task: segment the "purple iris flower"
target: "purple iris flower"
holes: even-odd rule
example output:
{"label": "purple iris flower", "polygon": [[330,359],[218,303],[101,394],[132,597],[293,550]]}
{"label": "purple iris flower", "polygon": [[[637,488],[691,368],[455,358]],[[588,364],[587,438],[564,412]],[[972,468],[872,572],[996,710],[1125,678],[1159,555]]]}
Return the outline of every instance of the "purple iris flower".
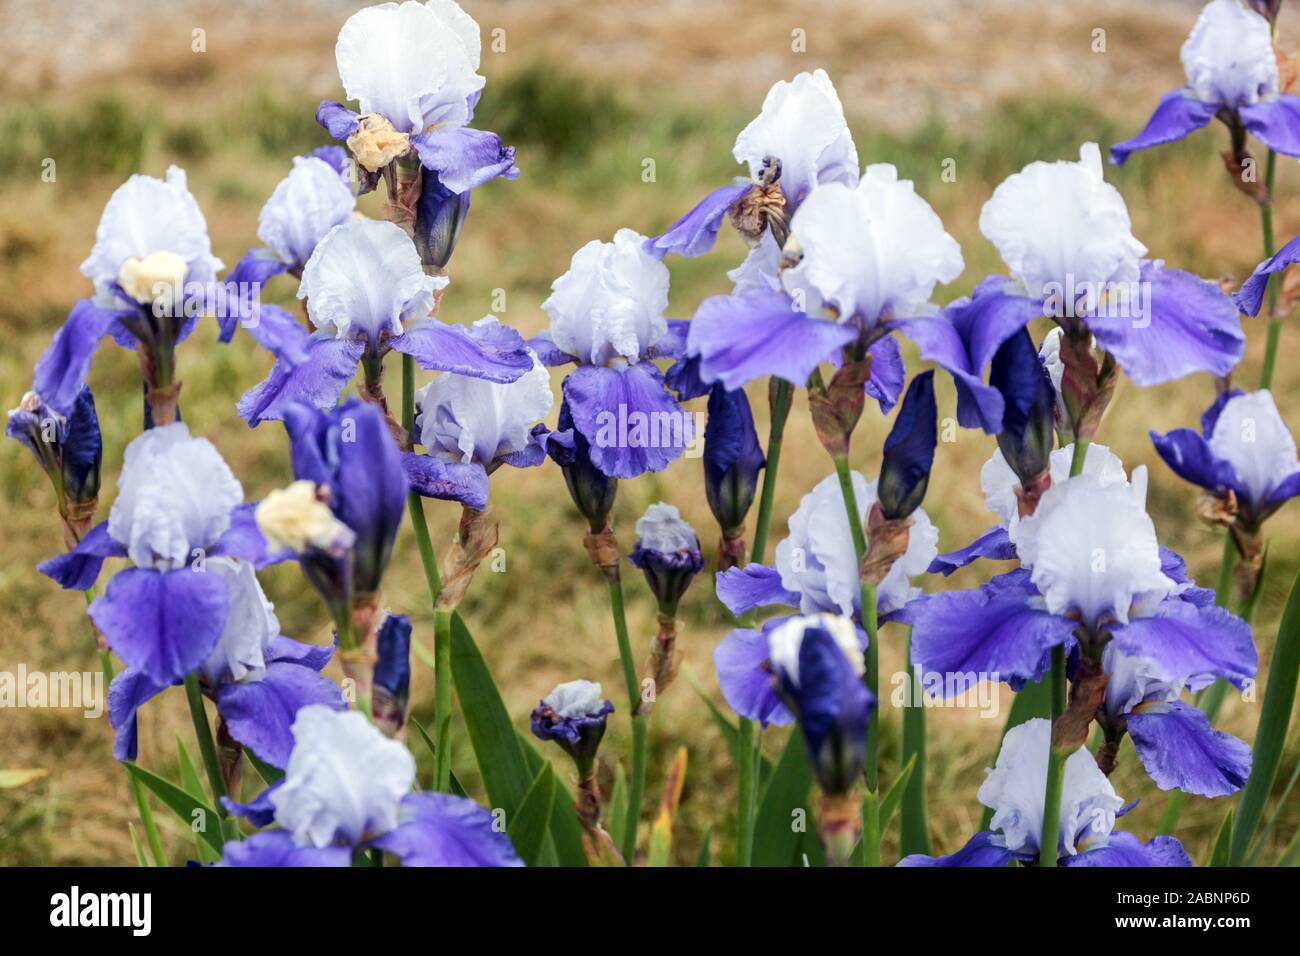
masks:
{"label": "purple iris flower", "polygon": [[278,824],[243,841],[231,841],[225,845],[221,866],[349,866],[354,852],[371,846],[397,855],[404,866],[522,866],[505,833],[498,830],[493,814],[467,799],[440,793],[410,792],[415,780],[415,760],[403,744],[386,737],[357,711],[338,712],[322,706],[307,706],[299,711],[291,727],[294,741],[283,779],[247,805],[224,801],[229,809],[260,827]]}
{"label": "purple iris flower", "polygon": [[1092,335],[1100,348],[1113,355],[1130,379],[1142,386],[1164,383],[1199,370],[1225,377],[1243,354],[1244,338],[1237,309],[1215,284],[1143,257],[1147,249],[1131,235],[1127,209],[1120,193],[1103,179],[1100,153],[1095,143],[1084,143],[1078,162],[1034,162],[999,185],[981,212],[980,230],[999,250],[1013,277],[989,277],[979,284],[971,298],[955,301],[935,319],[916,319],[900,323],[903,332],[919,344],[921,357],[945,367],[958,385],[960,423],[995,433],[1002,427],[1003,397],[982,378],[998,349],[1037,316],[1052,318],[1070,335]]}
{"label": "purple iris flower", "polygon": [[89,615],[112,648],[130,667],[162,686],[179,681],[206,661],[218,644],[235,603],[230,581],[210,565],[218,557],[261,566],[272,561],[253,517],[253,504],[244,504],[241,485],[210,441],[192,437],[183,422],[147,430],[127,446],[116,499],[108,520],[93,527],[72,551],[44,562],[38,569],[67,589],[86,590],[93,586],[106,557],[129,557],[133,566],[115,574],[104,593],[89,607]]}
{"label": "purple iris flower", "polygon": [[351,220],[334,228],[318,243],[303,271],[297,297],[307,300],[308,315],[318,330],[301,343],[301,361],[282,351],[269,377],[243,396],[238,412],[251,425],[284,417],[286,407],[301,402],[323,410],[334,405],[361,363],[368,381],[379,381],[383,356],[392,350],[413,356],[422,369],[454,372],[498,382],[512,382],[534,366],[521,337],[505,325],[472,329],[443,323],[431,317],[437,291],[447,286],[446,278],[426,275],[410,238],[399,226],[383,221]]}
{"label": "purple iris flower", "polygon": [[644,238],[631,229],[620,229],[612,242],[590,241],[573,255],[569,270],[552,283],[552,293],[542,306],[550,318],[550,328],[529,342],[542,362],[550,367],[574,363],[578,366],[563,382],[563,396],[574,426],[588,445],[591,463],[611,478],[634,478],[647,471],[660,471],[684,452],[694,439],[694,420],[666,389],[664,376],[654,359],[681,359],[688,323],[664,318],[668,300],[669,272],[661,261],[646,251]]}
{"label": "purple iris flower", "polygon": [[603,698],[601,684],[583,680],[576,680],[557,685],[551,693],[541,700],[530,716],[532,733],[540,740],[555,742],[574,759],[583,777],[590,770],[606,728],[607,718],[615,709],[611,701]]}
{"label": "purple iris flower", "polygon": [[358,113],[333,100],[320,103],[316,119],[337,140],[347,143],[372,186],[391,161],[414,154],[442,188],[459,195],[495,178],[517,179],[513,147],[503,147],[497,134],[468,127],[486,80],[477,73],[482,58],[479,25],[452,0],[409,1],[398,4],[384,4],[359,10],[343,24],[336,47],[337,70],[348,99],[358,101]]}
{"label": "purple iris flower", "polygon": [[339,522],[351,531],[350,562],[350,585],[358,595],[378,592],[403,515],[409,486],[402,465],[401,454],[376,406],[352,397],[326,413],[298,403],[285,409],[285,426],[290,438],[294,478],[313,483]]}
{"label": "purple iris flower", "polygon": [[224,264],[212,255],[205,218],[188,189],[184,171],[172,165],[163,180],[135,174],[114,192],[101,216],[92,253],[81,265],[81,272],[94,283],[94,296],[75,303],[66,321],[35,365],[32,389],[57,413],[68,415],[84,385],[94,353],[106,334],[123,347],[140,350],[153,364],[170,366],[174,346],[191,334],[197,315],[207,308],[215,277]]}
{"label": "purple iris flower", "polygon": [[1232,132],[1234,149],[1241,151],[1247,131],[1278,152],[1300,157],[1300,98],[1280,92],[1279,72],[1269,19],[1235,0],[1213,0],[1205,6],[1180,53],[1188,82],[1186,86],[1164,95],[1144,129],[1136,137],[1111,147],[1111,162],[1121,166],[1132,152],[1176,141],[1207,125],[1217,116]]}
{"label": "purple iris flower", "polygon": [[1259,315],[1269,280],[1272,275],[1283,271],[1289,266],[1300,260],[1300,235],[1289,241],[1271,257],[1260,263],[1238,291],[1233,294],[1234,302],[1243,313],[1252,316]]}
{"label": "purple iris flower", "polygon": [[867,726],[876,703],[863,682],[864,664],[858,628],[845,616],[821,614],[791,618],[767,633],[773,687],[799,724],[819,788],[828,795],[850,792],[861,773],[865,758]]}
{"label": "purple iris flower", "polygon": [[660,259],[670,252],[689,257],[700,256],[712,249],[724,218],[730,217],[755,250],[770,237],[769,224],[782,235],[782,244],[790,218],[818,183],[838,182],[853,187],[858,181],[858,157],[838,95],[825,70],[800,73],[791,82],[779,81],[769,90],[759,115],[738,135],[733,152],[736,161],[749,167],[750,176],[714,190],[660,236],[647,240],[647,248]]}
{"label": "purple iris flower", "polygon": [[676,507],[661,502],[650,506],[636,524],[637,540],[627,559],[642,571],[663,615],[674,616],[681,598],[703,565],[699,539],[693,529],[680,515]]}
{"label": "purple iris flower", "polygon": [[[211,558],[207,572],[224,580],[229,588],[230,606],[217,645],[199,667],[201,689],[213,699],[229,734],[265,762],[281,769],[286,765],[293,743],[291,728],[295,716],[302,707],[317,704],[340,710],[347,708],[341,688],[320,674],[334,650],[302,643],[279,634],[279,621],[256,578],[251,563],[224,558]],[[131,668],[114,677],[108,696],[109,719],[115,731],[114,756],[120,760],[135,760],[137,753],[137,711],[170,684],[155,681],[144,670]]]}
{"label": "purple iris flower", "polygon": [[[503,384],[455,373],[444,374],[431,382],[416,395],[415,440],[425,448],[424,453],[404,452],[403,464],[412,488],[424,496],[457,501],[480,512],[487,507],[490,474],[505,463],[520,468],[537,466],[545,460],[550,432],[538,423],[549,413],[554,402],[548,371],[529,350],[534,366],[513,382]],[[476,322],[470,333],[486,336],[500,335],[503,327],[490,315]]]}
{"label": "purple iris flower", "polygon": [[[777,544],[774,567],[752,563],[743,568],[731,568],[716,577],[717,597],[737,617],[758,607],[778,605],[798,608],[805,614],[820,612],[857,616],[860,599],[859,564],[837,477],[829,474],[805,497],[789,520],[789,536]],[[922,507],[912,513],[906,549],[877,587],[877,611],[882,618],[900,611],[919,591],[910,584],[910,577],[924,573],[937,554],[938,532]],[[868,482],[860,473],[851,472],[860,521],[864,524],[877,500],[877,482]]]}
{"label": "purple iris flower", "polygon": [[1108,677],[1104,707],[1098,718],[1113,749],[1125,733],[1131,737],[1144,768],[1162,790],[1178,790],[1210,797],[1229,795],[1242,787],[1249,776],[1252,760],[1251,748],[1238,738],[1214,729],[1204,711],[1179,699],[1189,680],[1162,680],[1162,669],[1149,659],[1131,656],[1115,645],[1108,645],[1103,654],[1103,665]]}
{"label": "purple iris flower", "polygon": [[[1149,660],[1152,672],[1167,682],[1187,681],[1200,686],[1217,676],[1243,688],[1256,672],[1258,660],[1249,625],[1215,605],[1212,596],[1187,579],[1182,560],[1158,545],[1153,524],[1145,509],[1146,473],[1138,468],[1131,484],[1085,474],[1053,484],[1043,495],[1035,512],[1012,525],[1009,535],[1022,567],[995,577],[977,589],[922,596],[911,602],[897,618],[912,626],[912,661],[920,675],[968,675],[973,679],[1006,680],[1014,687],[1039,678],[1047,669],[1053,647],[1097,653],[1107,645],[1126,655]],[[953,692],[961,682],[944,681],[945,692]]]}
{"label": "purple iris flower", "polygon": [[1191,429],[1177,429],[1162,436],[1151,432],[1152,441],[1162,458],[1180,477],[1202,488],[1229,507],[1237,521],[1250,531],[1257,531],[1261,523],[1290,499],[1300,495],[1300,462],[1297,458],[1296,444],[1279,413],[1271,393],[1266,389],[1247,394],[1234,388],[1220,395],[1203,415],[1201,434]]}
{"label": "purple iris flower", "polygon": [[244,326],[267,350],[296,364],[305,362],[308,334],[296,319],[282,308],[260,302],[261,288],[275,276],[286,273],[299,278],[317,245],[334,227],[352,219],[355,204],[346,152],[339,146],[326,146],[294,159],[292,171],[277,186],[259,214],[257,233],[264,246],[247,251],[226,278],[225,287],[234,292],[236,307],[219,311],[220,342],[230,342],[237,327]]}
{"label": "purple iris flower", "polygon": [[412,626],[408,616],[388,614],[380,628],[376,640],[377,660],[373,671],[372,702],[372,714],[377,724],[389,736],[396,736],[405,724],[409,697],[410,669],[410,649]]}
{"label": "purple iris flower", "polygon": [[718,381],[733,390],[756,378],[772,375],[801,386],[821,362],[839,359],[843,349],[855,344],[871,352],[872,368],[867,390],[887,410],[897,400],[904,378],[897,344],[887,334],[897,321],[934,313],[930,300],[936,285],[954,280],[964,268],[960,249],[929,205],[887,164],[870,165],[854,185],[833,181],[814,188],[790,220],[790,237],[782,253],[773,241],[763,259],[732,273],[737,285],[733,294],[704,300],[689,327],[686,353],[699,358],[699,376],[707,385]]}
{"label": "purple iris flower", "polygon": [[[1044,798],[1051,733],[1051,722],[1037,717],[1007,731],[994,768],[989,771],[977,795],[982,804],[993,809],[992,830],[979,832],[962,848],[950,856],[932,857],[918,854],[906,857],[897,865],[908,867],[1003,867],[1014,861],[1031,864],[1037,862],[1044,814]],[[1187,867],[1192,865],[1180,842],[1175,837],[1159,836],[1144,844],[1131,834],[1113,829],[1117,818],[1129,810],[1086,748],[1081,748],[1066,759],[1061,799],[1058,863],[1067,866],[1132,867]]]}

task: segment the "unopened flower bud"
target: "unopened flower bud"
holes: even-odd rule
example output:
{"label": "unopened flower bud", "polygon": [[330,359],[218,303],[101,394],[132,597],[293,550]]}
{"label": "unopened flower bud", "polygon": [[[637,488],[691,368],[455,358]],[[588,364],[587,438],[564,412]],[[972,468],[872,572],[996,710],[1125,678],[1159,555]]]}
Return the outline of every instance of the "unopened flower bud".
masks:
{"label": "unopened flower bud", "polygon": [[892,521],[908,518],[920,505],[925,495],[937,445],[937,408],[933,386],[933,371],[929,370],[915,377],[908,389],[892,429],[884,445],[878,492],[878,499],[884,516]]}
{"label": "unopened flower bud", "polygon": [[707,501],[710,508],[725,536],[740,533],[755,496],[759,473],[765,467],[766,461],[756,432],[748,399],[743,389],[728,391],[719,384],[710,391],[703,457]]}
{"label": "unopened flower bud", "polygon": [[637,541],[628,558],[631,563],[642,570],[649,585],[656,598],[661,614],[675,615],[679,601],[703,565],[698,537],[690,525],[682,519],[676,507],[662,502],[650,506],[636,524]]}
{"label": "unopened flower bud", "polygon": [[531,730],[538,739],[554,741],[574,759],[580,776],[586,778],[592,769],[599,746],[605,732],[607,717],[614,709],[612,702],[602,697],[602,689],[599,683],[583,680],[576,680],[557,685],[549,695],[542,699],[531,714]]}
{"label": "unopened flower bud", "polygon": [[446,267],[456,246],[464,222],[468,215],[471,194],[469,190],[459,194],[451,192],[440,181],[435,171],[424,170],[422,190],[417,205],[413,239],[423,264],[440,270]]}
{"label": "unopened flower bud", "polygon": [[1028,487],[1048,469],[1054,444],[1053,426],[1056,392],[1048,372],[1034,346],[1028,329],[1023,329],[999,347],[992,360],[990,383],[1002,395],[1004,402],[1002,428],[997,437],[999,449],[1023,486]]}
{"label": "unopened flower bud", "polygon": [[607,476],[591,462],[589,443],[575,426],[566,400],[561,404],[557,430],[547,447],[548,455],[560,465],[572,500],[587,521],[593,533],[606,529],[618,488],[618,480]]}
{"label": "unopened flower bud", "polygon": [[409,697],[411,624],[407,616],[389,614],[379,629],[376,645],[377,661],[374,668],[372,683],[371,712],[376,725],[390,737],[396,737],[405,725]]}

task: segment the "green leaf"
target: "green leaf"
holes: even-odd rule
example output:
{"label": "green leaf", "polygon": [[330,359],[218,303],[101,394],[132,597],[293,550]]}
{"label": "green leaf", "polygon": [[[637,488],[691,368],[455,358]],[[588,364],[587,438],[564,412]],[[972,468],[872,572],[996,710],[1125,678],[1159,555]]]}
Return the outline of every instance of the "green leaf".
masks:
{"label": "green leaf", "polygon": [[801,811],[805,831],[811,827],[808,797],[813,780],[801,735],[796,732],[790,734],[785,747],[774,769],[758,808],[751,865],[755,867],[773,866],[788,867],[802,862],[798,857],[802,834],[796,829],[797,811]]}
{"label": "green leaf", "polygon": [[132,841],[136,858],[137,866],[146,869],[149,865],[147,861],[144,849],[133,823],[128,820],[128,828]]}
{"label": "green leaf", "polygon": [[283,779],[284,775],[283,771],[264,762],[248,748],[244,748],[244,753],[259,776],[268,787],[273,785]]}
{"label": "green leaf", "polygon": [[451,664],[457,696],[480,772],[492,807],[504,810],[507,820],[513,819],[534,780],[534,774],[529,773],[517,733],[491,674],[472,636],[459,615],[452,618]]}
{"label": "green leaf", "polygon": [[1277,864],[1282,867],[1295,867],[1300,866],[1300,830],[1297,830],[1288,846],[1284,851]]}
{"label": "green leaf", "polygon": [[1286,738],[1300,674],[1300,575],[1298,575],[1287,602],[1275,643],[1253,749],[1252,770],[1237,807],[1231,837],[1229,864],[1236,866],[1243,862],[1274,784]]}
{"label": "green leaf", "polygon": [[[586,867],[588,862],[583,842],[582,827],[577,818],[573,798],[562,782],[557,782],[556,795],[552,808],[548,834],[549,842],[553,844],[556,865],[568,867]],[[520,735],[520,746],[531,773],[536,775],[546,761],[530,740]]]}
{"label": "green leaf", "polygon": [[884,834],[894,814],[899,808],[911,778],[917,766],[917,755],[913,754],[904,767],[881,801],[879,810],[880,832]]}
{"label": "green leaf", "polygon": [[1229,808],[1217,834],[1208,865],[1212,867],[1224,867],[1229,865],[1230,843],[1233,826],[1234,811]]}
{"label": "green leaf", "polygon": [[547,761],[526,794],[518,810],[507,825],[507,833],[519,857],[529,866],[538,866],[546,841],[550,817],[555,795],[555,777],[551,764]]}
{"label": "green leaf", "polygon": [[0,769],[0,789],[8,789],[21,787],[43,778],[48,774],[47,770],[39,768],[31,769]]}
{"label": "green leaf", "polygon": [[122,762],[126,770],[159,798],[181,820],[185,827],[192,829],[195,810],[202,811],[204,827],[196,832],[210,847],[220,854],[223,846],[222,830],[219,816],[208,804],[193,797],[181,788],[135,763]]}
{"label": "green leaf", "polygon": [[[915,758],[916,768],[902,795],[900,830],[900,849],[903,856],[915,853],[930,855],[932,851],[927,812],[925,787],[926,765],[926,716],[923,701],[916,699],[903,709],[901,750],[903,762]],[[909,628],[907,680],[910,693],[915,693],[917,685],[910,659],[910,632]]]}
{"label": "green leaf", "polygon": [[[182,739],[178,736],[177,741],[178,765],[182,788],[192,797],[199,801],[205,801],[206,797],[203,784],[192,758]],[[194,833],[194,841],[199,861],[205,864],[215,862],[221,856],[204,842],[200,834]]]}
{"label": "green leaf", "polygon": [[[1016,693],[1011,708],[999,739],[998,753],[994,753],[993,766],[1000,751],[1001,743],[1009,730],[1033,718],[1051,718],[1051,683],[1050,676],[1044,676],[1040,681],[1026,683],[1020,692]],[[994,811],[992,808],[984,807],[979,830],[989,829]]]}
{"label": "green leaf", "polygon": [[711,823],[705,830],[698,850],[695,862],[695,867],[707,867],[711,866],[711,856],[712,838],[714,829]]}
{"label": "green leaf", "polygon": [[[703,687],[690,669],[685,667],[681,670],[697,694],[705,704],[714,722],[718,728],[732,755],[733,763],[739,764],[738,751],[739,732],[736,724],[726,715],[720,709]],[[767,780],[773,768],[770,759],[759,754],[759,779],[760,790]]]}
{"label": "green leaf", "polygon": [[[409,718],[409,722],[415,727],[419,735],[432,755],[436,753],[436,746],[431,736],[423,725],[412,714]],[[454,795],[464,798],[468,798],[468,794],[456,774],[452,770],[449,780],[451,791]]]}

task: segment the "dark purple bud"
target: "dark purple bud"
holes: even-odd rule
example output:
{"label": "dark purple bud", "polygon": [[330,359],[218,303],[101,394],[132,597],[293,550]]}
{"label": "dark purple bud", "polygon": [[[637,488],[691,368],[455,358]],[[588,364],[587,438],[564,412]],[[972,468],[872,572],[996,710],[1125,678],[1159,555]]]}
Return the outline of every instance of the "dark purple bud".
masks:
{"label": "dark purple bud", "polygon": [[676,507],[662,503],[651,505],[636,524],[637,541],[628,558],[631,563],[642,570],[649,585],[656,598],[661,615],[675,616],[680,599],[704,565],[698,537],[689,524],[682,519]]}
{"label": "dark purple bud", "polygon": [[1054,442],[1054,412],[1057,395],[1027,328],[1023,329],[999,347],[992,360],[990,383],[1002,395],[1004,402],[1002,428],[997,437],[1002,454],[1023,485],[1027,487],[1048,469]]}
{"label": "dark purple bud", "polygon": [[591,462],[589,442],[574,425],[567,400],[562,402],[558,418],[557,428],[547,445],[547,452],[561,467],[572,501],[587,520],[592,531],[601,532],[606,526],[618,491],[618,480],[605,475]]}
{"label": "dark purple bud", "polygon": [[376,645],[377,661],[374,667],[371,710],[375,721],[390,737],[401,731],[405,723],[409,696],[411,624],[407,616],[390,614],[379,629]]}
{"label": "dark purple bud", "polygon": [[306,479],[325,489],[327,503],[334,515],[356,535],[351,549],[353,584],[359,594],[377,593],[404,514],[408,485],[399,449],[382,415],[375,406],[354,397],[325,413],[305,404],[294,404],[284,412],[284,423],[291,441],[291,456],[295,479]]}
{"label": "dark purple bud", "polygon": [[878,491],[878,498],[884,517],[893,520],[908,518],[920,505],[926,492],[937,443],[937,408],[933,386],[933,370],[929,370],[914,377],[907,391],[892,429],[884,445]]}
{"label": "dark purple bud", "polygon": [[728,391],[719,383],[710,391],[703,457],[707,501],[711,510],[723,532],[735,532],[742,528],[755,496],[759,473],[765,466],[766,462],[753,421],[750,404],[743,389]]}
{"label": "dark purple bud", "polygon": [[63,489],[69,501],[84,502],[96,500],[99,492],[103,448],[101,432],[92,393],[88,387],[84,387],[77,397],[65,423],[62,441],[62,473]]}
{"label": "dark purple bud", "polygon": [[36,393],[29,391],[24,396],[19,406],[8,412],[6,435],[26,446],[53,481],[57,482],[60,466],[58,455],[59,445],[60,417],[50,409]]}
{"label": "dark purple bud", "polygon": [[541,700],[531,715],[531,730],[538,739],[554,741],[574,759],[581,777],[586,777],[591,769],[606,728],[607,715],[615,710],[612,702],[603,698],[600,684],[584,680],[576,680],[557,685],[551,693]]}
{"label": "dark purple bud", "polygon": [[778,693],[797,718],[819,787],[827,794],[840,794],[852,791],[865,762],[867,727],[875,701],[862,681],[863,667],[856,627],[848,618],[825,614],[791,619],[771,632],[771,660]]}
{"label": "dark purple bud", "polygon": [[439,269],[445,268],[453,253],[469,210],[471,193],[468,189],[459,194],[451,192],[441,182],[436,172],[425,168],[420,198],[417,203],[414,242],[424,264]]}

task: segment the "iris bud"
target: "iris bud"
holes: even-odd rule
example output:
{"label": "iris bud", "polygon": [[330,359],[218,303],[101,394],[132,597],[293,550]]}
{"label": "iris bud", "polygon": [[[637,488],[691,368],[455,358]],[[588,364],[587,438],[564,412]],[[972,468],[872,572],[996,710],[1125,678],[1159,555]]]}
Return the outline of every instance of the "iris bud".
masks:
{"label": "iris bud", "polygon": [[[589,442],[574,425],[567,401],[560,408],[557,433],[547,445],[548,453],[561,467],[571,498],[578,509],[587,520],[591,531],[600,532],[606,528],[618,489],[618,480],[605,475],[591,462]],[[572,436],[571,443],[559,437],[560,433]]]}
{"label": "iris bud", "polygon": [[1004,398],[1003,426],[996,439],[1005,459],[1024,487],[1029,488],[1049,467],[1054,441],[1054,415],[1056,393],[1049,374],[1034,346],[1028,329],[1022,329],[999,347],[992,360],[990,383]]}
{"label": "iris bud", "polygon": [[636,524],[637,542],[627,559],[642,571],[656,598],[661,615],[675,616],[680,599],[703,565],[698,537],[689,524],[683,520],[675,506],[659,503],[650,506]]}
{"label": "iris bud", "polygon": [[892,521],[906,519],[919,507],[925,495],[937,445],[937,409],[933,386],[933,370],[916,375],[908,389],[893,427],[884,445],[877,499],[884,517]]}
{"label": "iris bud", "polygon": [[555,742],[575,760],[580,777],[585,778],[591,773],[599,746],[605,732],[607,717],[614,709],[612,702],[603,698],[601,684],[584,680],[576,680],[557,685],[549,695],[542,699],[531,714],[531,730],[539,740]]}
{"label": "iris bud", "polygon": [[414,236],[414,241],[422,262],[427,267],[431,266],[439,270],[445,269],[453,253],[470,206],[470,190],[458,194],[446,189],[434,171],[424,170],[421,194],[417,203]]}
{"label": "iris bud", "polygon": [[728,391],[718,384],[710,391],[703,457],[707,501],[726,539],[742,533],[746,517],[755,497],[759,473],[765,466],[766,460],[758,439],[749,402],[743,389]]}
{"label": "iris bud", "polygon": [[375,723],[387,736],[396,737],[405,724],[409,696],[411,623],[405,615],[390,615],[380,627],[376,643],[377,659],[373,674],[371,710]]}

